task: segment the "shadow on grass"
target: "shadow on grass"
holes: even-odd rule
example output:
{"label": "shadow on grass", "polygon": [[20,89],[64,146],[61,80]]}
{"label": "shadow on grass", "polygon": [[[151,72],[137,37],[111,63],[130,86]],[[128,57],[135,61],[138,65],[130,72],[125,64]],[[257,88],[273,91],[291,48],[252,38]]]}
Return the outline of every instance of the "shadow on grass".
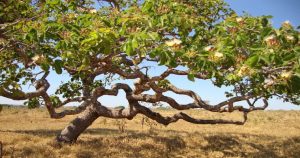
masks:
{"label": "shadow on grass", "polygon": [[[55,136],[61,132],[62,130],[43,129],[38,129],[36,130],[0,130],[0,132],[18,133],[21,134],[27,134],[35,136],[44,137],[51,137]],[[99,135],[105,135],[120,134],[120,131],[116,129],[101,128],[97,128],[95,129],[88,129],[82,134]],[[134,133],[134,131],[128,130],[127,129],[126,133]]]}
{"label": "shadow on grass", "polygon": [[[159,155],[162,157],[168,157],[186,153],[192,151],[201,156],[210,156],[209,154],[213,152],[222,153],[223,157],[299,157],[300,153],[300,137],[291,137],[286,139],[263,135],[228,133],[227,134],[221,133],[216,133],[212,134],[206,133],[201,133],[197,132],[193,133],[170,130],[157,130],[154,132],[142,132],[131,130],[127,130],[125,134],[120,134],[119,130],[115,129],[100,128],[88,129],[85,133],[92,135],[96,135],[101,136],[96,138],[88,138],[88,140],[78,140],[77,144],[84,148],[97,150],[102,149],[101,156],[108,156],[118,154],[111,152],[106,154],[106,149],[111,148],[118,149],[115,151],[131,151],[124,153],[123,157],[145,157],[144,151],[149,151],[155,155]],[[26,134],[42,137],[55,137],[61,130],[27,130],[5,131],[0,131],[1,132],[8,132]],[[145,141],[138,145],[133,145],[131,144],[137,141],[146,140],[148,139],[153,140],[153,143]],[[200,142],[197,145],[189,143],[188,139],[193,139]],[[108,139],[111,144],[107,143]],[[162,145],[162,147],[156,144]],[[78,157],[81,157],[79,153]]]}
{"label": "shadow on grass", "polygon": [[[273,157],[271,158],[280,157],[299,157],[300,153],[300,137],[292,137],[288,139],[282,140],[276,139],[276,137],[256,135],[254,139],[258,141],[244,140],[240,138],[246,136],[243,134],[238,135],[234,135],[219,135],[205,136],[205,140],[209,141],[207,145],[200,147],[204,151],[214,151],[221,152],[226,157],[267,157],[265,158]],[[243,150],[248,145],[248,149],[247,151]],[[261,141],[266,143],[261,144],[260,140]],[[250,147],[251,151],[249,151]]]}

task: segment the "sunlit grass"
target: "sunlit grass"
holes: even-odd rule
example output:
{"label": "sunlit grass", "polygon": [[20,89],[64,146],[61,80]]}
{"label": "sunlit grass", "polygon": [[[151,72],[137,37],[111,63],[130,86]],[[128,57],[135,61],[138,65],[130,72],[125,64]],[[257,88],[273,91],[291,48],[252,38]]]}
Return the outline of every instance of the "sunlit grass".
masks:
{"label": "sunlit grass", "polygon": [[[249,120],[244,126],[230,125],[197,125],[180,121],[167,127],[158,124],[145,118],[142,125],[143,116],[139,116],[131,121],[127,120],[115,120],[100,117],[85,133],[81,135],[76,144],[62,146],[54,142],[55,136],[76,116],[69,116],[61,120],[50,119],[45,109],[38,109],[30,110],[23,108],[9,108],[5,107],[0,114],[0,140],[3,144],[4,157],[108,157],[299,157],[300,153],[300,111],[266,111],[254,112],[249,115]],[[204,111],[185,111],[196,118],[221,118],[238,120],[243,118],[240,113],[225,114],[211,113]],[[160,110],[160,112],[167,116],[177,112],[170,110]]]}

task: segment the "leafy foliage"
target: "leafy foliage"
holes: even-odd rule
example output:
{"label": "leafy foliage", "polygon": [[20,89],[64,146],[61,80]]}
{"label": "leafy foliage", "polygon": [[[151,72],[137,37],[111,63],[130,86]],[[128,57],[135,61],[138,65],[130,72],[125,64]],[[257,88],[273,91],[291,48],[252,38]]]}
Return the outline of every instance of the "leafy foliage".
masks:
{"label": "leafy foliage", "polygon": [[[270,16],[253,17],[248,15],[238,16],[221,0],[208,0],[204,1],[194,0],[165,0],[157,1],[153,0],[131,1],[120,0],[118,5],[112,3],[112,7],[104,2],[95,3],[91,1],[72,0],[18,1],[9,0],[1,3],[0,24],[0,43],[1,47],[0,62],[0,91],[10,91],[17,95],[21,89],[21,85],[32,84],[36,82],[36,69],[46,72],[53,71],[59,75],[66,71],[73,79],[69,82],[62,84],[56,92],[57,96],[51,98],[55,106],[61,103],[59,97],[66,98],[73,98],[82,95],[84,88],[83,84],[89,78],[97,76],[91,76],[105,57],[110,56],[112,67],[106,69],[105,76],[120,75],[116,70],[120,69],[130,73],[135,71],[134,66],[130,66],[121,61],[125,58],[133,63],[137,68],[145,59],[154,61],[169,68],[174,68],[182,66],[188,69],[187,79],[194,81],[200,71],[206,74],[206,79],[211,79],[216,86],[234,86],[233,92],[227,92],[227,96],[239,95],[255,95],[268,98],[273,96],[277,96],[294,103],[298,102],[300,91],[300,56],[299,31],[288,22],[284,22],[279,29],[273,28],[269,22]],[[89,90],[93,91],[96,87],[103,86],[102,82],[91,80]],[[28,106],[33,107],[37,105],[37,99],[32,99],[28,102]],[[166,88],[168,84],[165,80],[159,81],[159,86]]]}
{"label": "leafy foliage", "polygon": [[30,99],[24,103],[25,105],[26,106],[30,109],[32,109],[40,107],[40,103],[39,98],[34,98]]}

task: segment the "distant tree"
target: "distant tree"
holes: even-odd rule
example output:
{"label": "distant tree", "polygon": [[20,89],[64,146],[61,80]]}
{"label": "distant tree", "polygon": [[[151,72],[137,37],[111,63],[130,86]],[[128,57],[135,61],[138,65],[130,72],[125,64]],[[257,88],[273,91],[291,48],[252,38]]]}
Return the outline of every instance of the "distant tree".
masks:
{"label": "distant tree", "polygon": [[[288,22],[284,22],[279,29],[273,28],[269,22],[269,16],[253,17],[248,15],[238,16],[221,0],[99,0],[95,1],[83,0],[8,0],[0,2],[0,96],[16,100],[27,100],[27,104],[32,108],[43,104],[47,109],[51,118],[59,119],[69,115],[81,114],[68,125],[57,137],[57,142],[75,142],[79,135],[99,117],[105,117],[119,119],[123,118],[132,119],[139,113],[165,126],[181,119],[196,124],[232,124],[243,125],[247,119],[247,114],[252,111],[265,109],[268,105],[267,99],[274,97],[278,97],[293,103],[299,103],[300,83],[300,51],[299,32]],[[194,92],[172,84],[167,78],[172,75],[185,76],[192,81],[196,79],[209,80],[216,86],[230,86],[234,88],[225,94],[229,99],[214,105],[204,100]],[[142,102],[151,103],[164,103],[177,110],[202,109],[217,113],[240,111],[244,117],[243,121],[224,120],[220,119],[212,120],[198,119],[181,112],[171,116],[165,117],[142,104]],[[116,96],[120,90],[124,91],[129,104],[129,108],[107,108],[98,99],[103,96],[108,95]],[[49,73],[56,73],[58,77],[63,73],[70,75],[70,80],[60,84],[55,94],[49,94],[48,90],[52,84],[52,78],[48,77]],[[192,98],[193,102],[186,104],[180,104],[173,98],[167,96],[164,92],[171,92]],[[148,73],[154,64],[166,70],[161,74],[157,76]],[[73,110],[67,109],[59,112],[55,110],[67,104],[77,102],[81,104]],[[36,91],[28,92],[22,90],[23,85],[34,85]],[[235,102],[246,101],[250,107],[236,106]],[[134,85],[130,86],[120,81],[135,79]],[[112,83],[112,79],[118,83],[109,88],[107,83]],[[256,107],[255,102],[263,100],[263,105]],[[155,94],[146,94],[151,90]]]}

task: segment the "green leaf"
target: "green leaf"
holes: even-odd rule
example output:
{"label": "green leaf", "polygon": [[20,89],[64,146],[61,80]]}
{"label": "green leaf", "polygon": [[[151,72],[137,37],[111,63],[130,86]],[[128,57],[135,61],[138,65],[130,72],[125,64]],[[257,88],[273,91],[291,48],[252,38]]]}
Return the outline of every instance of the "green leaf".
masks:
{"label": "green leaf", "polygon": [[226,77],[227,80],[231,81],[236,80],[237,76],[236,78],[236,75],[231,73],[232,74],[228,74]]}
{"label": "green leaf", "polygon": [[155,50],[151,52],[150,51],[149,56],[151,58],[155,58],[157,53],[157,50]]}
{"label": "green leaf", "polygon": [[60,101],[59,97],[55,96],[50,96],[50,101],[51,99],[52,104],[54,107],[58,107],[61,103],[61,99]]}
{"label": "green leaf", "polygon": [[37,39],[37,33],[36,29],[33,28],[31,29],[30,30],[26,36],[25,38],[30,41],[37,41],[38,37]]}
{"label": "green leaf", "polygon": [[160,57],[160,65],[164,65],[166,63],[167,57],[165,53],[166,52],[161,52]]}
{"label": "green leaf", "polygon": [[62,73],[62,69],[63,63],[61,60],[55,60],[54,64],[54,68],[57,74],[61,74]]}
{"label": "green leaf", "polygon": [[105,54],[109,54],[111,51],[111,45],[108,45],[104,47],[104,49],[103,53]]}
{"label": "green leaf", "polygon": [[283,58],[284,61],[288,61],[288,62],[294,58],[296,57],[296,55],[292,53],[287,55]]}
{"label": "green leaf", "polygon": [[56,46],[56,49],[62,49],[63,50],[67,48],[67,46],[65,42],[63,41],[59,41]]}
{"label": "green leaf", "polygon": [[47,0],[46,3],[50,5],[56,5],[60,3],[60,0]]}
{"label": "green leaf", "polygon": [[187,76],[188,80],[193,81],[195,81],[195,78],[194,74],[188,74]]}
{"label": "green leaf", "polygon": [[146,1],[143,6],[142,8],[142,12],[146,12],[150,10],[153,6],[152,2],[148,1]]}
{"label": "green leaf", "polygon": [[42,63],[41,65],[41,69],[47,72],[49,71],[50,67],[48,63]]}
{"label": "green leaf", "polygon": [[262,20],[262,24],[265,28],[268,24],[268,19],[264,17]]}
{"label": "green leaf", "polygon": [[260,47],[250,47],[249,49],[253,51],[261,51],[265,49],[266,48]]}
{"label": "green leaf", "polygon": [[261,32],[262,38],[263,38],[271,34],[272,30],[273,32],[272,28],[268,27],[264,28],[265,29]]}
{"label": "green leaf", "polygon": [[152,32],[148,34],[151,39],[154,40],[158,40],[159,35],[155,32]]}
{"label": "green leaf", "polygon": [[259,60],[259,56],[258,55],[254,55],[256,56],[253,56],[247,59],[247,61],[245,63],[251,67],[253,67],[257,64]]}
{"label": "green leaf", "polygon": [[133,38],[132,41],[132,45],[133,49],[138,48],[138,42],[136,38]]}
{"label": "green leaf", "polygon": [[134,54],[132,43],[132,41],[129,41],[126,45],[126,54],[129,56],[133,56]]}
{"label": "green leaf", "polygon": [[32,98],[30,99],[24,103],[29,109],[32,109],[40,107],[40,103],[38,98]]}
{"label": "green leaf", "polygon": [[105,25],[109,27],[111,27],[111,25],[109,21],[104,19],[102,20]]}
{"label": "green leaf", "polygon": [[168,66],[169,66],[174,68],[178,66],[178,65],[175,60],[171,59],[170,58],[168,62]]}
{"label": "green leaf", "polygon": [[269,58],[269,56],[260,56],[260,59],[266,63],[266,64],[270,64],[271,62]]}

